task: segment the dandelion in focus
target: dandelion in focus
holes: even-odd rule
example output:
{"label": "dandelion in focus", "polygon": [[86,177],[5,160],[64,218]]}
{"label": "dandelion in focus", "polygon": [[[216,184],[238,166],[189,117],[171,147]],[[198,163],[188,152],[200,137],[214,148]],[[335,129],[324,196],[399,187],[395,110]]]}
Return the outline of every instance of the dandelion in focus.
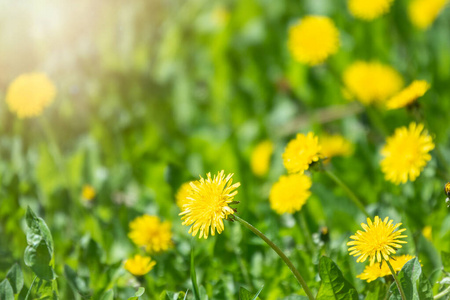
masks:
{"label": "dandelion in focus", "polygon": [[319,141],[322,148],[321,153],[324,158],[324,162],[328,162],[332,157],[341,156],[350,156],[353,152],[353,146],[351,142],[344,137],[340,135],[324,135],[319,137]]}
{"label": "dandelion in focus", "polygon": [[206,180],[200,176],[200,180],[191,183],[191,188],[190,195],[187,202],[183,205],[183,210],[180,214],[183,221],[182,225],[191,226],[189,233],[195,236],[199,233],[199,238],[208,238],[210,230],[213,237],[216,230],[220,234],[224,229],[223,219],[227,219],[229,215],[234,214],[235,210],[228,205],[233,203],[234,196],[238,193],[236,189],[240,186],[240,183],[232,184],[232,178],[233,174],[228,174],[226,177],[223,170],[211,178],[211,173],[207,174]]}
{"label": "dandelion in focus", "polygon": [[394,0],[348,0],[348,8],[352,15],[358,18],[363,20],[370,21],[380,16],[389,12],[391,6]]}
{"label": "dandelion in focus", "polygon": [[434,149],[435,146],[430,135],[424,129],[424,125],[422,124],[410,123],[409,128],[405,127],[397,128],[393,136],[387,138],[386,144],[381,151],[381,155],[384,157],[381,162],[381,168],[386,180],[390,181],[396,184],[405,183],[409,180],[414,181],[420,174],[423,169],[431,158],[430,151]]}
{"label": "dandelion in focus", "polygon": [[297,211],[300,211],[303,205],[304,205],[311,194],[310,189],[312,183],[311,178],[303,174],[282,175],[280,178],[272,187],[269,198],[271,208],[279,214],[289,213],[291,214]]}
{"label": "dandelion in focus", "polygon": [[397,249],[402,247],[401,244],[405,244],[407,242],[400,239],[407,237],[401,234],[407,229],[396,229],[401,226],[401,222],[393,226],[393,220],[391,220],[387,217],[383,220],[377,216],[375,216],[374,221],[367,217],[367,224],[362,223],[361,225],[364,231],[358,230],[355,235],[349,237],[354,240],[349,242],[348,241],[347,246],[351,246],[348,250],[350,255],[357,257],[357,262],[365,262],[368,258],[372,266],[376,261],[381,263],[384,260],[389,261],[390,256],[396,253]]}
{"label": "dandelion in focus", "polygon": [[96,192],[94,188],[90,185],[84,185],[82,191],[82,199],[86,201],[91,201],[95,198],[96,194]]}
{"label": "dandelion in focus", "polygon": [[250,165],[252,170],[254,174],[261,177],[265,176],[268,172],[270,164],[270,159],[273,152],[273,143],[269,139],[258,144],[254,149],[251,155]]}
{"label": "dandelion in focus", "polygon": [[[382,260],[381,267],[380,264],[375,264],[366,266],[363,272],[356,277],[369,282],[371,282],[375,280],[392,274],[386,262]],[[407,262],[416,257],[409,255],[401,255],[399,256],[392,256],[390,261],[393,268],[395,272],[400,271]]]}
{"label": "dandelion in focus", "polygon": [[414,0],[409,3],[408,11],[410,19],[414,26],[420,29],[424,30],[428,28],[435,20],[448,2],[448,0]]}
{"label": "dandelion in focus", "polygon": [[322,63],[331,55],[337,52],[339,45],[339,34],[338,30],[333,22],[330,18],[321,16],[306,16],[290,28],[289,31],[288,47],[292,56],[296,61],[313,66]]}
{"label": "dandelion in focus", "polygon": [[10,85],[7,91],[6,98],[6,102],[12,112],[16,113],[19,118],[28,118],[37,116],[41,114],[44,108],[51,104],[56,94],[56,88],[52,81],[43,73],[34,72],[36,73],[29,73],[23,74],[16,78]]}
{"label": "dandelion in focus", "polygon": [[290,141],[287,146],[282,156],[284,165],[289,173],[302,173],[309,168],[309,167],[313,162],[317,162],[321,157],[321,152],[322,148],[319,143],[318,137],[311,132],[306,135],[302,134],[297,134],[296,138]]}
{"label": "dandelion in focus", "polygon": [[162,222],[160,220],[157,216],[144,215],[134,219],[129,225],[130,231],[128,235],[131,240],[139,247],[145,247],[146,251],[155,253],[168,250],[172,245],[172,240],[171,227],[170,223],[166,221]]}
{"label": "dandelion in focus", "polygon": [[386,106],[389,109],[396,109],[404,107],[410,105],[420,97],[422,96],[429,90],[430,86],[425,80],[415,80],[407,87],[391,98],[387,101]]}
{"label": "dandelion in focus", "polygon": [[432,227],[428,225],[426,226],[422,229],[422,233],[424,237],[430,241],[432,241]]}
{"label": "dandelion in focus", "polygon": [[151,271],[156,264],[156,262],[152,260],[151,259],[150,257],[146,256],[142,256],[137,254],[132,258],[127,259],[125,262],[124,267],[127,271],[136,276],[142,276],[146,274]]}
{"label": "dandelion in focus", "polygon": [[366,105],[375,104],[382,104],[390,97],[399,91],[403,85],[403,81],[401,75],[396,70],[389,66],[376,62],[369,62],[357,61],[352,64],[344,71],[343,78],[344,84],[348,93],[362,103]]}

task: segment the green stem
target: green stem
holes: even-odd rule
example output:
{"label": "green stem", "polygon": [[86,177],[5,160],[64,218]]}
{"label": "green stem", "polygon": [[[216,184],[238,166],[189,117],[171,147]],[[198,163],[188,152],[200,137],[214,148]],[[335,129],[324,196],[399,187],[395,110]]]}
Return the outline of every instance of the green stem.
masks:
{"label": "green stem", "polygon": [[450,286],[448,287],[443,291],[434,296],[433,300],[434,299],[439,299],[445,296],[450,293]]}
{"label": "green stem", "polygon": [[361,201],[350,189],[347,185],[342,182],[335,174],[327,170],[324,170],[324,173],[337,184],[346,192],[350,199],[361,211],[367,218],[371,218],[369,214],[366,210],[364,206]]}
{"label": "green stem", "polygon": [[384,261],[386,262],[390,270],[395,281],[401,296],[402,300],[407,300],[404,293],[403,289],[400,283],[396,274],[396,273],[388,260]]}
{"label": "green stem", "polygon": [[190,272],[192,284],[193,285],[194,295],[196,300],[200,300],[199,288],[198,287],[196,274],[194,260],[194,252],[193,241],[192,239],[191,248],[191,260],[190,265],[191,269]]}
{"label": "green stem", "polygon": [[305,207],[303,207],[303,209],[301,211],[297,212],[297,220],[298,224],[301,229],[302,232],[305,239],[307,248],[311,255],[312,255],[315,247],[311,237],[311,233],[310,232],[307,224],[305,218],[305,213],[304,211]]}
{"label": "green stem", "polygon": [[238,221],[255,234],[259,237],[275,251],[289,268],[296,278],[297,280],[303,288],[305,292],[310,300],[314,300],[314,297],[306,282],[290,260],[282,251],[282,250],[260,231],[252,225],[246,221],[235,215],[233,215],[233,219]]}

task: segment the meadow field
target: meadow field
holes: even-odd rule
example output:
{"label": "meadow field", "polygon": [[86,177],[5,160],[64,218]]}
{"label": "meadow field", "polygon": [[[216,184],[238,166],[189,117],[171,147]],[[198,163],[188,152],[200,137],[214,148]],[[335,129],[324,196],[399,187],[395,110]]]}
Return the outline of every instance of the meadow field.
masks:
{"label": "meadow field", "polygon": [[127,300],[227,299],[258,300],[415,300],[450,299],[450,2],[446,0],[103,0],[92,1],[0,0],[0,300],[62,299]]}

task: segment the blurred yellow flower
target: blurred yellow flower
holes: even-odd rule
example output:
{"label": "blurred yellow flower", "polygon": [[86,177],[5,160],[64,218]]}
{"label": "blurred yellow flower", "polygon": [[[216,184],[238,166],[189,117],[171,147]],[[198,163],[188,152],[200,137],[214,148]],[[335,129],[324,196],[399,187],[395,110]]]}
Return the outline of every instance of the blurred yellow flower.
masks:
{"label": "blurred yellow flower", "polygon": [[176,196],[176,203],[180,210],[183,210],[183,205],[187,203],[189,201],[188,198],[190,196],[190,192],[192,189],[190,183],[191,182],[186,182],[182,184],[178,190]]}
{"label": "blurred yellow flower", "polygon": [[396,184],[405,183],[409,180],[414,181],[419,175],[429,160],[431,160],[431,156],[429,153],[435,146],[430,135],[424,129],[424,125],[422,124],[410,123],[409,128],[405,127],[397,128],[393,136],[388,137],[386,144],[381,151],[381,155],[384,157],[380,164],[386,180],[390,181]]}
{"label": "blurred yellow flower", "polygon": [[302,173],[309,168],[310,164],[318,161],[321,157],[321,152],[322,148],[319,143],[318,138],[311,131],[307,135],[301,134],[297,134],[296,138],[290,141],[287,146],[282,156],[284,164],[289,173]]}
{"label": "blurred yellow flower", "polygon": [[146,274],[153,269],[153,268],[156,264],[156,262],[151,260],[151,258],[147,256],[142,256],[137,254],[132,258],[126,260],[124,266],[124,268],[132,274],[136,276],[142,276]]}
{"label": "blurred yellow flower", "polygon": [[366,105],[377,103],[385,103],[383,102],[401,89],[403,85],[403,81],[401,75],[396,70],[389,66],[376,62],[370,62],[356,61],[344,70],[343,79],[347,92],[357,100]]}
{"label": "blurred yellow flower", "polygon": [[172,246],[172,240],[171,227],[170,223],[166,221],[162,222],[160,220],[157,216],[144,215],[134,219],[129,225],[130,229],[128,236],[137,246],[141,247],[145,247],[146,251],[153,252],[159,252],[167,250]]}
{"label": "blurred yellow flower", "polygon": [[199,238],[208,238],[209,230],[214,237],[216,229],[219,234],[223,231],[224,227],[223,219],[227,219],[228,216],[234,214],[235,210],[228,205],[233,202],[234,196],[238,193],[235,189],[239,187],[240,183],[232,184],[232,178],[233,174],[229,174],[225,177],[223,170],[213,177],[208,172],[206,180],[200,176],[200,180],[195,182],[191,182],[191,187],[190,196],[184,205],[183,210],[180,214],[183,221],[182,225],[191,226],[189,233],[195,236],[200,232]]}
{"label": "blurred yellow flower", "polygon": [[273,152],[273,143],[269,139],[258,144],[254,149],[251,155],[250,165],[252,170],[254,174],[261,177],[266,175],[269,169],[270,163],[270,159]]}
{"label": "blurred yellow flower", "polygon": [[409,86],[405,88],[387,101],[386,106],[389,109],[395,109],[404,107],[409,105],[415,101],[419,97],[423,96],[430,87],[429,83],[424,80],[414,80]]}
{"label": "blurred yellow flower", "polygon": [[310,65],[316,65],[322,63],[331,55],[337,52],[339,45],[339,34],[338,30],[333,22],[330,18],[321,16],[306,16],[289,29],[288,47],[291,54],[296,61]]}
{"label": "blurred yellow flower", "polygon": [[448,2],[448,0],[414,0],[409,3],[408,11],[410,19],[414,26],[418,27],[420,29],[427,29],[431,25]]}
{"label": "blurred yellow flower", "polygon": [[218,7],[215,7],[211,14],[211,18],[214,24],[218,26],[223,26],[227,24],[230,17],[230,13],[229,11],[226,7],[220,6],[216,6]]}
{"label": "blurred yellow flower", "polygon": [[331,157],[340,156],[350,156],[353,152],[353,146],[351,142],[344,137],[340,135],[323,135],[319,137],[319,142],[322,148],[321,153],[325,161],[329,161]]}
{"label": "blurred yellow flower", "polygon": [[16,78],[10,85],[7,91],[6,98],[6,102],[12,112],[16,113],[19,118],[27,118],[37,116],[41,114],[44,108],[51,104],[56,94],[56,88],[52,81],[43,73],[34,72],[36,73],[29,73],[23,74]]}
{"label": "blurred yellow flower", "polygon": [[[363,272],[356,277],[370,282],[382,277],[387,276],[392,274],[386,262],[383,260],[381,264],[375,264],[366,266]],[[407,262],[416,257],[409,255],[401,255],[399,256],[392,256],[390,261],[391,265],[395,272],[400,271]]]}
{"label": "blurred yellow flower", "polygon": [[432,241],[432,227],[428,225],[424,227],[422,231],[423,236],[430,241]]}
{"label": "blurred yellow flower", "polygon": [[363,223],[361,225],[365,232],[358,230],[355,235],[349,237],[354,240],[349,242],[348,241],[347,246],[351,246],[348,250],[350,255],[357,257],[357,262],[363,262],[369,259],[371,266],[376,262],[374,261],[382,262],[383,259],[388,261],[390,256],[396,253],[397,249],[403,247],[399,244],[404,244],[408,242],[399,239],[407,237],[400,234],[407,229],[400,229],[396,230],[401,224],[392,225],[393,221],[386,217],[383,221],[376,215],[373,222],[367,217],[367,225]]}
{"label": "blurred yellow flower", "polygon": [[394,0],[348,0],[348,7],[351,14],[357,18],[365,20],[370,21],[388,12],[389,12],[391,6]]}
{"label": "blurred yellow flower", "polygon": [[84,185],[82,191],[82,199],[86,201],[90,201],[94,199],[96,195],[96,192],[94,188],[90,185]]}
{"label": "blurred yellow flower", "polygon": [[282,175],[277,182],[271,188],[269,199],[271,208],[279,214],[289,213],[293,213],[301,210],[302,206],[304,205],[311,194],[310,189],[312,182],[309,176],[302,174]]}

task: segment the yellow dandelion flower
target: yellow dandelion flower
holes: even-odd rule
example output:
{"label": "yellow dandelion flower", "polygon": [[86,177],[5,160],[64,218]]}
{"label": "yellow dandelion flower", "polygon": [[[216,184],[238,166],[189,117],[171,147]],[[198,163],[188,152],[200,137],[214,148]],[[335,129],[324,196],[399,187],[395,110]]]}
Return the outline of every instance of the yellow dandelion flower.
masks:
{"label": "yellow dandelion flower", "polygon": [[357,18],[365,20],[370,21],[380,16],[389,12],[391,6],[394,0],[348,0],[348,7],[351,14]]}
{"label": "yellow dandelion flower", "polygon": [[324,158],[325,158],[327,162],[331,158],[337,156],[350,156],[353,152],[353,146],[351,142],[344,137],[340,135],[324,135],[319,138],[320,144],[322,148],[321,153]]}
{"label": "yellow dandelion flower", "polygon": [[272,186],[269,198],[271,208],[279,214],[289,213],[291,214],[297,211],[300,211],[303,205],[304,205],[311,194],[310,190],[309,190],[312,184],[311,178],[303,174],[282,175],[279,180]]}
{"label": "yellow dandelion flower", "polygon": [[388,137],[386,144],[381,151],[381,155],[384,157],[380,164],[386,180],[390,181],[396,184],[405,183],[409,180],[414,181],[420,174],[423,169],[431,158],[430,152],[435,146],[430,135],[424,129],[424,125],[422,124],[410,123],[409,128],[405,127],[397,128],[393,136]]}
{"label": "yellow dandelion flower", "polygon": [[363,262],[369,259],[371,266],[376,262],[374,261],[382,262],[383,259],[388,260],[391,255],[396,253],[397,248],[401,248],[401,244],[407,243],[399,239],[405,238],[407,236],[401,234],[407,229],[401,229],[395,230],[402,224],[400,223],[393,225],[393,220],[389,220],[387,216],[383,221],[376,215],[373,222],[367,217],[367,225],[363,223],[361,225],[365,232],[358,230],[355,235],[349,237],[354,240],[349,242],[348,241],[347,246],[351,246],[348,250],[350,255],[357,257],[357,262]]}
{"label": "yellow dandelion flower", "polygon": [[178,190],[176,196],[176,203],[180,210],[183,210],[183,205],[187,203],[189,201],[188,198],[190,194],[191,188],[190,182],[185,182],[187,183],[183,183]]}
{"label": "yellow dandelion flower", "polygon": [[343,79],[347,92],[362,103],[366,105],[383,103],[390,97],[401,89],[403,85],[403,81],[401,75],[396,70],[389,66],[376,62],[370,62],[356,61],[345,70],[343,75]]}
{"label": "yellow dandelion flower", "polygon": [[417,99],[425,94],[431,86],[424,80],[414,80],[409,86],[405,88],[387,101],[386,106],[389,109],[395,109],[404,107],[409,105]]}
{"label": "yellow dandelion flower", "polygon": [[23,74],[16,78],[9,86],[6,96],[6,102],[12,112],[16,113],[19,118],[27,118],[37,116],[41,114],[44,108],[51,104],[56,94],[56,88],[52,81],[44,74],[35,72],[37,73],[29,73]]}
{"label": "yellow dandelion flower", "polygon": [[447,182],[444,187],[445,194],[448,196],[450,196],[450,182]]}
{"label": "yellow dandelion flower", "polygon": [[258,144],[254,149],[251,155],[250,165],[252,170],[254,174],[261,177],[266,175],[268,172],[270,164],[270,159],[273,152],[273,143],[269,139]]}
{"label": "yellow dandelion flower", "polygon": [[82,191],[82,199],[86,201],[90,201],[94,199],[96,195],[96,192],[94,188],[90,185],[84,185]]}
{"label": "yellow dandelion flower", "polygon": [[128,236],[137,246],[141,247],[145,247],[146,251],[153,252],[159,252],[168,250],[172,245],[172,240],[171,227],[170,223],[166,221],[162,222],[160,220],[157,216],[144,215],[134,219],[129,225],[130,229]]}
{"label": "yellow dandelion flower", "polygon": [[150,257],[146,256],[142,256],[137,254],[132,258],[126,260],[124,266],[124,268],[132,274],[136,276],[142,276],[146,274],[151,271],[156,264],[156,262],[152,260],[151,259]]}
{"label": "yellow dandelion flower", "polygon": [[[373,281],[377,279],[377,278],[381,278],[385,276],[392,275],[392,274],[386,262],[383,260],[381,264],[375,264],[366,266],[363,272],[356,277],[369,282]],[[407,262],[416,257],[409,255],[401,255],[399,256],[392,256],[390,261],[391,265],[395,272],[400,271]]]}
{"label": "yellow dandelion flower", "polygon": [[232,178],[233,174],[229,174],[225,177],[223,170],[213,177],[208,172],[206,180],[200,176],[200,180],[195,182],[191,182],[191,188],[190,195],[187,202],[183,205],[183,210],[180,214],[183,221],[182,225],[191,226],[189,233],[195,236],[200,232],[199,238],[208,238],[209,230],[214,237],[216,229],[219,234],[224,230],[223,219],[227,219],[229,215],[234,214],[235,210],[228,205],[233,202],[234,196],[238,193],[235,189],[239,187],[240,183],[232,184]]}
{"label": "yellow dandelion flower", "polygon": [[288,46],[290,53],[296,61],[310,65],[316,65],[322,63],[331,55],[337,52],[339,45],[339,34],[338,30],[333,22],[330,18],[321,16],[306,16],[289,29]]}
{"label": "yellow dandelion flower", "polygon": [[297,134],[296,138],[290,141],[287,146],[282,156],[284,164],[289,173],[302,173],[309,168],[310,164],[318,161],[321,157],[321,152],[322,148],[319,143],[318,138],[311,131],[307,135],[301,134]]}
{"label": "yellow dandelion flower", "polygon": [[420,29],[424,30],[428,28],[434,21],[438,16],[448,2],[448,0],[414,0],[409,3],[408,11],[410,19],[414,26]]}
{"label": "yellow dandelion flower", "polygon": [[428,225],[426,226],[422,229],[422,233],[424,237],[430,241],[432,241],[432,227]]}

